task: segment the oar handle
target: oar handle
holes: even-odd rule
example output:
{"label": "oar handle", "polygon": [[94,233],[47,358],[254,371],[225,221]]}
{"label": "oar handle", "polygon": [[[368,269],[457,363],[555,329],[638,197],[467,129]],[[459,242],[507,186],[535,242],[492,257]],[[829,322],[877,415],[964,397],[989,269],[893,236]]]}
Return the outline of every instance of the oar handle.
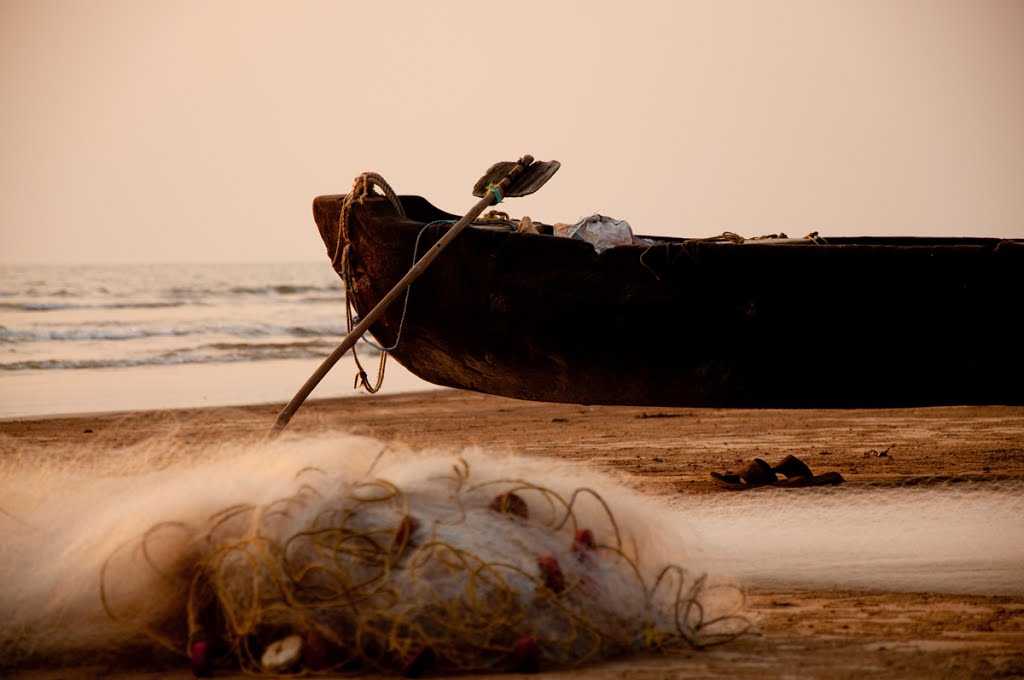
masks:
{"label": "oar handle", "polygon": [[[470,211],[457,222],[424,254],[374,307],[348,334],[342,342],[321,364],[279,414],[273,426],[272,435],[276,435],[285,429],[294,414],[313,390],[345,353],[355,345],[358,340],[385,312],[390,304],[396,300],[429,266],[451,242],[487,208],[501,200],[492,192],[488,191],[473,207]],[[497,185],[499,191],[504,192],[512,183],[534,160],[532,156],[525,154]]]}

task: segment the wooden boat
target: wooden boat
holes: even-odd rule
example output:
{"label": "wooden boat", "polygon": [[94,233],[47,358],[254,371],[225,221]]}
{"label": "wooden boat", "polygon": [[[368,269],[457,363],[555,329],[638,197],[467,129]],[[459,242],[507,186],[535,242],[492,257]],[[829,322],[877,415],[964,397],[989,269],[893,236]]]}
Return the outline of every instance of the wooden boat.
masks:
{"label": "wooden boat", "polygon": [[[653,237],[655,244],[615,247],[598,254],[587,242],[482,225],[462,232],[412,287],[399,342],[390,354],[413,373],[432,383],[522,399],[589,404],[775,407],[867,407],[1024,402],[1024,351],[1018,326],[1024,319],[1024,241],[977,238],[842,238],[731,242]],[[403,217],[387,199],[373,195],[353,204],[344,230],[338,226],[344,196],[334,195],[315,198],[314,217],[339,275],[344,275],[338,249],[347,246],[351,280],[350,300],[358,313],[367,313],[411,266],[419,237],[418,254],[426,251],[457,218],[418,196],[400,196]],[[404,311],[400,299],[370,331],[385,347],[395,343]]]}

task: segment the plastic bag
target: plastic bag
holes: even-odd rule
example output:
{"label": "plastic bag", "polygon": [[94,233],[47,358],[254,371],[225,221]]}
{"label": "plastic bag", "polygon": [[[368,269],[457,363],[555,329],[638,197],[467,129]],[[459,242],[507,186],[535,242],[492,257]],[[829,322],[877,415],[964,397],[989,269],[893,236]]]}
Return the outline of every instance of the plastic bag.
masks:
{"label": "plastic bag", "polygon": [[599,253],[612,247],[624,245],[632,245],[634,241],[632,230],[628,222],[597,214],[583,218],[574,224],[554,224],[554,235],[585,241],[591,244],[595,249]]}

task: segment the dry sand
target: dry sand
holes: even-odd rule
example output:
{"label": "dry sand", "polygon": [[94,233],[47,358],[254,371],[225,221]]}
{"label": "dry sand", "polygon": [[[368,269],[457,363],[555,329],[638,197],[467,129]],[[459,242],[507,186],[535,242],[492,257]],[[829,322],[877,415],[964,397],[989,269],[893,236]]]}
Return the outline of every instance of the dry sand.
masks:
{"label": "dry sand", "polygon": [[[757,455],[774,462],[790,452],[801,456],[818,471],[837,470],[853,485],[897,487],[1024,479],[1024,407],[962,407],[871,411],[679,409],[558,405],[517,401],[457,391],[441,391],[372,398],[326,400],[307,404],[291,425],[298,434],[343,430],[406,443],[417,448],[475,446],[588,462],[644,493],[668,497],[681,493],[722,493],[708,479],[709,470],[730,468]],[[706,651],[693,651],[681,657],[629,659],[586,669],[587,676],[647,678],[750,677],[1024,677],[1024,596],[965,596],[944,594],[781,589],[751,589],[749,607],[761,634]],[[269,406],[146,412],[0,422],[0,455],[37,446],[77,441],[101,451],[176,432],[200,443],[263,437],[278,408]],[[186,668],[172,673],[91,666],[71,669],[38,669],[21,673],[26,678],[115,677],[191,677]]]}

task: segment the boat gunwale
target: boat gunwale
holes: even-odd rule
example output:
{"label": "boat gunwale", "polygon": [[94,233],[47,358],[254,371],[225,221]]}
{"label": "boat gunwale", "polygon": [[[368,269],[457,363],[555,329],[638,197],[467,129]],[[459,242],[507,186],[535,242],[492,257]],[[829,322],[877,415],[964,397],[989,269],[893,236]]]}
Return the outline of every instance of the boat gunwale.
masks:
{"label": "boat gunwale", "polygon": [[[742,247],[746,249],[765,247],[776,249],[788,246],[804,249],[827,250],[843,250],[866,249],[874,251],[896,249],[909,251],[927,249],[955,249],[977,251],[997,251],[1006,244],[1024,247],[1024,238],[920,236],[876,236],[872,235],[774,239],[764,238],[748,238],[740,242],[704,237],[669,236],[637,233],[634,238],[654,241],[648,244],[638,243],[615,246],[603,252],[624,249],[646,249],[667,246],[693,246],[721,248]],[[383,218],[377,210],[359,210],[359,221],[363,227],[369,227],[368,222],[388,222],[397,228],[406,222],[409,229],[421,229],[432,222],[455,221],[458,216],[438,208],[423,196],[412,194],[398,196],[404,207],[427,208],[439,216],[432,219],[419,219],[395,215],[390,219]],[[588,247],[586,242],[548,234],[521,233],[511,229],[500,229],[474,224],[471,233],[484,232],[576,242]],[[376,238],[370,229],[366,235],[379,245],[390,246],[389,242]],[[385,197],[373,197],[371,201],[386,205]],[[438,224],[435,228],[442,230],[448,225]],[[317,198],[334,198],[336,196],[323,196]],[[339,200],[344,195],[336,195]]]}

